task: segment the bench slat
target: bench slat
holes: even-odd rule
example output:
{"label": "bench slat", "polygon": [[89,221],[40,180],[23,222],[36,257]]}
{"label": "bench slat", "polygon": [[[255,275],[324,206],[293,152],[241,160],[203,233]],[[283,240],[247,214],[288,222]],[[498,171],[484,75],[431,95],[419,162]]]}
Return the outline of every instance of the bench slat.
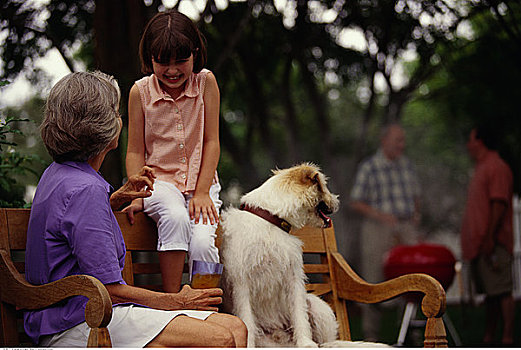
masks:
{"label": "bench slat", "polygon": [[304,272],[312,274],[313,273],[323,273],[328,274],[329,272],[329,266],[326,264],[304,264]]}
{"label": "bench slat", "polygon": [[29,220],[30,216],[30,210],[24,209],[8,209],[7,225],[8,223],[10,249],[21,250],[25,250],[26,244],[26,234]]}
{"label": "bench slat", "polygon": [[156,274],[161,273],[159,264],[157,263],[135,263],[134,262],[133,267],[134,274]]}
{"label": "bench slat", "polygon": [[324,241],[324,237],[321,229],[309,228],[310,227],[305,227],[299,230],[292,230],[291,233],[303,241],[303,253],[326,253],[326,246]]}
{"label": "bench slat", "polygon": [[307,285],[306,283],[306,289],[307,291],[319,296],[329,293],[332,291],[331,286],[330,284],[325,284],[321,283],[313,284],[308,283]]}
{"label": "bench slat", "polygon": [[156,225],[152,219],[142,213],[137,213],[135,223],[131,226],[125,213],[121,212],[116,212],[115,215],[119,225],[124,235],[127,251],[157,251],[157,230]]}

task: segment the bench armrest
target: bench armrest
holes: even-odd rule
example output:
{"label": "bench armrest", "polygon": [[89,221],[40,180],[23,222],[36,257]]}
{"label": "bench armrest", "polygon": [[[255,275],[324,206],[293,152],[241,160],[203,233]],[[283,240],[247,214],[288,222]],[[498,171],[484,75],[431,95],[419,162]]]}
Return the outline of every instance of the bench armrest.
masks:
{"label": "bench armrest", "polygon": [[347,300],[365,303],[376,303],[391,299],[402,294],[409,292],[420,292],[424,294],[422,301],[422,312],[427,318],[427,323],[425,333],[425,347],[446,347],[447,345],[445,329],[441,317],[445,311],[446,303],[446,298],[444,289],[438,281],[429,275],[416,273],[405,275],[380,283],[374,284],[366,282],[354,272],[339,252],[331,252],[333,273],[335,275],[338,297]]}
{"label": "bench armrest", "polygon": [[107,327],[112,317],[112,304],[110,296],[104,285],[97,279],[91,276],[81,275],[69,276],[54,282],[38,286],[30,284],[24,278],[16,269],[7,251],[0,248],[0,279],[2,283],[0,290],[0,301],[14,305],[20,309],[40,309],[51,305],[68,297],[80,295],[89,298],[85,311],[86,322],[91,329],[87,346],[100,347],[111,347],[111,342]]}

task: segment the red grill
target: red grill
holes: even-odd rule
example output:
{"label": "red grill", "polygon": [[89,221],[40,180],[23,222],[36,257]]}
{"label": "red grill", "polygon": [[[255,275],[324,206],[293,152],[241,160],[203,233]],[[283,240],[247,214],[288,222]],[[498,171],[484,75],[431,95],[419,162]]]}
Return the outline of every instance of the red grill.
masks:
{"label": "red grill", "polygon": [[454,278],[455,272],[454,266],[456,261],[454,256],[450,250],[442,245],[422,243],[417,245],[398,245],[388,252],[384,264],[384,272],[386,279],[389,279],[410,273],[425,273],[437,279],[442,285],[446,289],[450,286]]}

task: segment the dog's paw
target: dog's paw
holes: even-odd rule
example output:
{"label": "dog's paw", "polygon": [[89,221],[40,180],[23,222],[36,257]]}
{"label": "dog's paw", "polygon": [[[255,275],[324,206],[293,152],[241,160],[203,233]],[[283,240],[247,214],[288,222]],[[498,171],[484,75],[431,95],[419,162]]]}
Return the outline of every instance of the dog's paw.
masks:
{"label": "dog's paw", "polygon": [[318,348],[318,344],[317,344],[310,339],[301,339],[303,340],[298,340],[296,343],[296,347],[301,348]]}

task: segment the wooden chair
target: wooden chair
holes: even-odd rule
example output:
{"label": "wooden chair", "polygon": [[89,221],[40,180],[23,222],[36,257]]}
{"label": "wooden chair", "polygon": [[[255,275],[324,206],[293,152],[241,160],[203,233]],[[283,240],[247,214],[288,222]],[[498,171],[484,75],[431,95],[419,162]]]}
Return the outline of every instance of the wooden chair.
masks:
{"label": "wooden chair", "polygon": [[37,286],[27,283],[23,275],[24,270],[23,255],[26,245],[26,234],[30,212],[26,209],[6,209],[0,208],[0,328],[0,346],[9,347],[17,347],[21,345],[31,345],[29,338],[23,331],[21,309],[37,309],[49,306],[68,297],[78,295],[86,296],[89,300],[85,312],[86,322],[91,328],[87,346],[92,347],[111,347],[111,343],[109,333],[106,327],[110,323],[112,312],[112,304],[109,294],[103,284],[94,277],[83,275],[70,276],[48,284]]}
{"label": "wooden chair", "polygon": [[[330,303],[338,318],[340,338],[344,340],[351,340],[346,304],[348,300],[365,303],[374,303],[384,301],[408,292],[421,292],[425,294],[422,301],[422,310],[427,319],[424,343],[424,347],[447,347],[445,328],[441,317],[445,310],[445,293],[441,285],[432,277],[422,274],[414,274],[403,276],[378,284],[370,284],[362,280],[351,268],[338,252],[333,227],[326,229],[306,228],[291,233],[299,237],[303,242],[305,269],[310,281],[306,286],[308,291],[320,296]],[[42,288],[28,285],[20,274],[16,275],[13,267],[6,269],[12,259],[17,259],[15,264],[19,271],[23,271],[23,262],[15,256],[25,249],[25,241],[29,210],[25,209],[0,209],[0,248],[7,252],[2,254],[1,269],[2,282],[9,275],[18,276],[20,288],[16,290],[11,287],[12,282],[2,283],[0,287],[2,334],[0,340],[0,345],[6,346],[19,345],[23,335],[19,335],[13,324],[20,315],[15,312],[14,304],[19,308],[31,307],[14,295],[25,293],[33,288]],[[120,212],[115,214],[124,235],[127,250],[123,277],[128,284],[161,291],[161,282],[160,271],[156,253],[157,236],[155,223],[142,213],[137,214],[134,226],[129,224],[125,214]],[[100,322],[92,321],[89,325],[93,327],[92,344],[89,337],[89,346],[94,344],[96,340],[102,345],[105,338],[106,325],[110,319],[110,312],[107,320],[107,306],[103,303],[86,311],[100,310],[97,315],[104,315]],[[51,297],[43,294],[34,293],[34,297],[46,301]],[[99,295],[104,295],[102,290],[106,293],[104,286],[98,286]],[[220,233],[216,244],[219,245]]]}

